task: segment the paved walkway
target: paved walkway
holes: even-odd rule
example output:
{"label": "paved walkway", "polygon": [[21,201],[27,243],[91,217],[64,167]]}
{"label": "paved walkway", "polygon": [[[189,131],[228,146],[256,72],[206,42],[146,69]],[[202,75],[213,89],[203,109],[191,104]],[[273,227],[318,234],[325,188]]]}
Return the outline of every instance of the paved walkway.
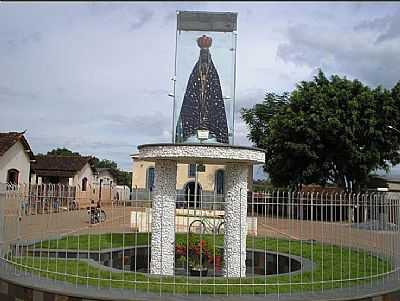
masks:
{"label": "paved walkway", "polygon": [[[262,216],[257,218],[258,236],[274,238],[285,238],[295,240],[314,240],[325,243],[367,249],[389,255],[393,255],[386,250],[400,250],[400,232],[378,231],[371,231],[358,229],[353,224],[353,227],[345,223],[334,223],[314,221],[309,221],[291,220],[265,216]],[[87,210],[66,211],[55,213],[51,213],[35,215],[23,216],[20,223],[15,215],[5,217],[5,241],[15,241],[18,237],[22,240],[45,240],[49,238],[55,238],[64,235],[73,235],[87,233],[95,234],[99,233],[120,232],[133,232],[130,226],[130,219],[131,211],[143,211],[143,208],[125,207],[104,208],[107,215],[106,223],[90,225]]]}

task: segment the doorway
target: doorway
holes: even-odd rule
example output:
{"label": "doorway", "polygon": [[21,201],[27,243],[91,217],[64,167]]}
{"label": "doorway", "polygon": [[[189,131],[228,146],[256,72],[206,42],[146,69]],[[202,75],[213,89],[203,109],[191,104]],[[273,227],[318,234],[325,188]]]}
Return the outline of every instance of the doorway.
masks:
{"label": "doorway", "polygon": [[185,189],[185,201],[189,209],[190,208],[200,208],[201,206],[201,197],[202,191],[201,187],[199,183],[197,185],[197,191],[195,191],[195,182],[191,181],[186,184]]}

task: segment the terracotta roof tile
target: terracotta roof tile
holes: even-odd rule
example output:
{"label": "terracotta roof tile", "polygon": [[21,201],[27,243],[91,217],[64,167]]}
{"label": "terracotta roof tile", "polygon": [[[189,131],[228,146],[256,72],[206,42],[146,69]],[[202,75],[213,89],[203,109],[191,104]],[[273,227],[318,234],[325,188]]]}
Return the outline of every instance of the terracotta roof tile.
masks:
{"label": "terracotta roof tile", "polygon": [[40,155],[36,157],[36,162],[32,166],[32,170],[37,174],[45,173],[47,175],[54,174],[68,174],[75,173],[80,170],[84,167],[86,163],[90,163],[92,157],[80,156],[68,156],[46,155]]}
{"label": "terracotta roof tile", "polygon": [[0,157],[4,155],[13,145],[19,141],[23,144],[25,150],[28,151],[28,155],[29,155],[31,160],[33,160],[34,156],[30,147],[27,141],[24,136],[24,132],[21,133],[17,132],[8,132],[4,133],[0,133]]}

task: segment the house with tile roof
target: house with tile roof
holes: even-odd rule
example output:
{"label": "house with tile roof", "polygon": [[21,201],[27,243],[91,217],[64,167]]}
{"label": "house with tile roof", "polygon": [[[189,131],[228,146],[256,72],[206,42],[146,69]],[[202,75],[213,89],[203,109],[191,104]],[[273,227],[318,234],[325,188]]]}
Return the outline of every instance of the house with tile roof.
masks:
{"label": "house with tile roof", "polygon": [[29,184],[30,176],[30,165],[35,159],[35,158],[29,144],[24,136],[24,132],[2,132],[0,135],[0,183],[19,184]]}
{"label": "house with tile roof", "polygon": [[91,157],[85,156],[71,156],[49,155],[36,155],[36,162],[32,164],[32,176],[31,180],[32,184],[59,184],[80,187],[81,191],[86,191],[93,182],[95,178],[94,170],[91,164]]}
{"label": "house with tile roof", "polygon": [[114,187],[117,182],[103,181],[99,175],[109,176],[108,172],[104,169],[101,173],[93,167],[93,158],[89,156],[73,156],[51,155],[37,155],[35,163],[31,167],[32,171],[31,184],[52,184],[68,186],[76,190],[75,200],[81,208],[89,205],[91,201],[100,202],[104,205],[110,204],[114,197]]}

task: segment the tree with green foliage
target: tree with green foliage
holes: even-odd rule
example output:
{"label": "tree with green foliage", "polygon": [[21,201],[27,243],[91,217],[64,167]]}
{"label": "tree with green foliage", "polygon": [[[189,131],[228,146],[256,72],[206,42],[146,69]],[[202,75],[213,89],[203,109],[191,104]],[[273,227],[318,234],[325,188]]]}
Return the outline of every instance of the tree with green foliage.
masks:
{"label": "tree with green foliage", "polygon": [[114,173],[116,177],[118,185],[125,185],[129,187],[131,186],[132,177],[132,173],[131,172],[127,172],[119,169],[116,162],[111,160],[105,159],[101,159],[101,160],[96,157],[94,157],[93,162],[95,168],[107,168],[111,169],[112,173]]}
{"label": "tree with green foliage", "polygon": [[124,170],[118,170],[117,175],[117,183],[120,185],[125,185],[129,187],[131,187],[132,183],[132,172],[122,171]]}
{"label": "tree with green foliage", "polygon": [[101,160],[96,157],[94,157],[93,162],[95,168],[109,168],[115,170],[119,169],[118,168],[117,163],[114,161],[106,159],[101,159]]}
{"label": "tree with green foliage", "polygon": [[266,157],[265,171],[269,173],[273,184],[279,186],[294,186],[315,183],[324,186],[328,183],[334,183],[348,190],[359,190],[364,188],[370,174],[377,169],[388,170],[392,164],[398,164],[400,160],[399,150],[400,138],[399,134],[387,126],[399,127],[400,121],[400,81],[391,91],[380,86],[373,89],[356,80],[351,80],[334,75],[329,79],[320,71],[312,81],[301,81],[291,93],[276,94],[267,93],[264,101],[251,108],[241,110],[242,117],[250,130],[248,137],[258,147],[265,149]]}
{"label": "tree with green foliage", "polygon": [[73,152],[70,150],[64,147],[62,148],[57,148],[52,150],[48,152],[47,151],[47,155],[51,155],[68,156],[82,156],[77,152]]}

